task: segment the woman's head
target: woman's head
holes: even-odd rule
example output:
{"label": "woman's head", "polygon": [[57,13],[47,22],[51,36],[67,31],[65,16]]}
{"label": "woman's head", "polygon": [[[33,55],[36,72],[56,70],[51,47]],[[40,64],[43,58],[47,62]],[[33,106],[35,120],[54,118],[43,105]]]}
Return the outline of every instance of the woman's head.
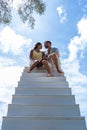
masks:
{"label": "woman's head", "polygon": [[34,49],[38,49],[36,48],[41,49],[42,49],[42,44],[39,42],[38,41],[35,45]]}

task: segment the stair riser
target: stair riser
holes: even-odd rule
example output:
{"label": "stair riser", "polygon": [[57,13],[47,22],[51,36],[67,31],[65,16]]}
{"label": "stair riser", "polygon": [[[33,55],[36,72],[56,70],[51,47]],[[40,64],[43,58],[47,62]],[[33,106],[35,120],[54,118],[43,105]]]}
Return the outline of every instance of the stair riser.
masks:
{"label": "stair riser", "polygon": [[16,95],[71,95],[71,89],[67,88],[69,89],[16,89],[15,92]]}
{"label": "stair riser", "polygon": [[62,120],[61,119],[59,120],[32,120],[34,119],[30,120],[25,118],[26,119],[20,119],[22,118],[18,119],[12,118],[13,119],[9,118],[11,119],[4,119],[3,126],[2,125],[2,130],[86,130],[85,125],[85,124],[84,120],[74,120],[76,119],[72,120],[73,119],[69,120],[64,120],[66,119]]}
{"label": "stair riser", "polygon": [[40,87],[44,88],[42,87],[46,88],[50,87],[48,88],[68,88],[68,84],[67,83],[65,84],[55,84],[57,83],[53,84],[55,83],[47,84],[32,84],[34,83],[30,84],[25,84],[27,83],[24,84],[18,83],[18,87],[26,87],[24,88],[29,87],[35,88]]}
{"label": "stair riser", "polygon": [[55,97],[49,96],[51,97],[46,96],[48,97],[44,96],[43,97],[39,96],[38,97],[36,96],[29,96],[31,97],[27,96],[14,96],[12,102],[13,103],[22,104],[37,105],[74,105],[75,104],[75,100],[73,96],[65,97],[63,96]]}
{"label": "stair riser", "polygon": [[72,107],[74,106],[70,107],[63,107],[65,106],[61,107],[55,107],[57,108],[53,107],[39,107],[41,106],[37,107],[33,107],[23,106],[25,105],[18,107],[20,106],[14,105],[9,105],[8,114],[6,115],[11,116],[49,116],[47,117],[53,116],[57,116],[61,117],[64,116],[62,117],[78,116],[79,117],[80,116],[79,107]]}
{"label": "stair riser", "polygon": [[66,82],[66,78],[60,77],[62,78],[58,78],[58,76],[56,79],[48,78],[50,79],[44,78],[37,78],[33,79],[35,78],[25,77],[21,77],[20,81],[21,79],[21,82],[34,82],[38,83],[39,82],[44,82],[48,83],[52,82],[50,83],[55,82],[61,82],[59,81],[63,82]]}
{"label": "stair riser", "polygon": [[21,75],[25,77],[27,77],[25,76],[34,78],[37,77],[46,77],[46,74],[44,73],[27,73],[25,72]]}
{"label": "stair riser", "polygon": [[[43,72],[39,71],[37,72],[27,73],[27,71],[26,71],[22,73],[22,76],[27,76],[32,77],[32,76],[36,77],[34,76],[39,77],[47,77],[47,75],[46,71],[41,71]],[[53,73],[54,75],[54,77],[61,77],[59,76],[64,77],[66,77],[62,74],[58,73]]]}
{"label": "stair riser", "polygon": [[56,83],[61,83],[59,82],[63,83],[67,83],[66,82],[65,80],[51,81],[45,82],[45,79],[44,81],[40,81],[28,80],[23,80],[25,79],[21,80],[21,83],[26,84],[24,83],[29,84],[33,84],[31,83],[38,84],[38,83],[45,84],[43,83],[48,84],[52,84],[53,82]]}

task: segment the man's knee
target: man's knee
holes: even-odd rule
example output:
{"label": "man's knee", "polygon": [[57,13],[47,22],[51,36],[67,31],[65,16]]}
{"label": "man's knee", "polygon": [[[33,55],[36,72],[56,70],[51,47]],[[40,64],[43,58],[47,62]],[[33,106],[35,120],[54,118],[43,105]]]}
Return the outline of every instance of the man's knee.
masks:
{"label": "man's knee", "polygon": [[57,58],[57,57],[56,53],[54,53],[50,56],[52,56],[52,58]]}
{"label": "man's knee", "polygon": [[43,64],[47,64],[48,63],[47,60],[43,60],[42,63]]}

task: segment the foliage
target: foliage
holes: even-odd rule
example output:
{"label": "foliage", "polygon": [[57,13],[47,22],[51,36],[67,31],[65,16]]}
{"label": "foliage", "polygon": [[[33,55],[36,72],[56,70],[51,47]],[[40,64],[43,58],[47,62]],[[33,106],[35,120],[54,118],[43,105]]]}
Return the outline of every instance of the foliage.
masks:
{"label": "foliage", "polygon": [[12,19],[11,12],[11,7],[9,5],[8,1],[2,0],[0,0],[0,24],[5,23],[3,24],[7,24],[10,23]]}
{"label": "foliage", "polygon": [[[40,15],[42,15],[44,12],[46,8],[45,3],[41,0],[22,0],[21,4],[18,6],[18,13],[23,23],[26,23],[26,21],[31,28],[34,28],[35,22],[34,16],[33,15],[35,12]],[[11,6],[14,1],[15,0],[0,0],[0,24],[4,24],[2,23],[6,24],[10,23],[12,19],[12,17],[11,13],[13,9],[12,6]]]}

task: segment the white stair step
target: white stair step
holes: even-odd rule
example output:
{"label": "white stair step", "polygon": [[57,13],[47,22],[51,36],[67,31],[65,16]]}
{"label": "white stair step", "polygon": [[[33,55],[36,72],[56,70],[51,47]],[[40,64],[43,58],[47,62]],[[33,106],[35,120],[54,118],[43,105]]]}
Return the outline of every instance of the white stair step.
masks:
{"label": "white stair step", "polygon": [[42,83],[39,83],[37,84],[33,82],[31,83],[25,83],[27,82],[24,83],[18,82],[18,87],[34,87],[32,88],[36,87],[34,88],[39,87],[48,87],[53,88],[51,87],[55,88],[55,87],[59,88],[63,87],[61,88],[68,88],[68,82],[61,82],[55,83],[57,82],[49,83],[44,83],[46,82]]}
{"label": "white stair step", "polygon": [[66,82],[66,80],[61,78],[62,79],[52,80],[53,79],[48,80],[44,80],[44,77],[43,80],[39,79],[39,80],[31,78],[25,79],[24,78],[19,80],[21,81],[19,82],[24,83],[33,83],[31,82],[36,83],[45,83],[43,82],[47,83],[51,83],[56,82],[56,83],[61,82]]}
{"label": "white stair step", "polygon": [[68,117],[4,117],[3,121],[4,120],[2,127],[2,130],[86,130],[85,123],[85,121],[83,117],[70,117],[72,118]]}
{"label": "white stair step", "polygon": [[38,81],[40,82],[35,82],[31,80],[32,81],[21,81],[21,80],[17,83],[20,84],[28,84],[33,85],[31,84],[36,85],[37,84],[44,85],[42,84],[47,85],[45,84],[49,85],[54,84],[52,85],[58,84],[56,85],[63,84],[68,84],[68,82],[66,81],[53,82],[47,82],[43,81],[43,82]]}
{"label": "white stair step", "polygon": [[62,81],[66,81],[66,78],[64,77],[34,77],[36,78],[32,77],[32,78],[28,76],[22,76],[21,75],[20,80],[26,82],[26,81],[30,82],[34,81],[32,82],[55,82]]}
{"label": "white stair step", "polygon": [[18,82],[18,86],[15,91],[15,95],[13,95],[12,100],[12,104],[9,104],[8,109],[7,117],[3,117],[2,129],[0,130],[87,130],[85,122],[85,118],[80,116],[79,105],[76,105],[74,95],[71,94],[71,88],[70,90],[67,80],[66,82],[66,77],[62,74],[58,74],[57,71],[54,70],[54,77],[46,77],[47,74],[46,71],[42,70],[34,70],[30,73],[27,73],[27,67],[25,67],[25,68],[20,79],[20,82]]}
{"label": "white stair step", "polygon": [[[47,74],[46,72],[42,72],[38,71],[39,72],[34,72],[28,73],[24,72],[23,71],[22,76],[26,77],[25,76],[34,78],[35,77],[45,77],[50,78],[46,76],[48,75]],[[54,77],[58,77],[56,78],[61,77],[65,77],[64,74],[59,73],[61,74],[56,73],[55,75],[54,73]],[[50,79],[51,78],[52,78],[51,76]]]}
{"label": "white stair step", "polygon": [[17,87],[15,90],[15,94],[18,95],[71,95],[71,88],[22,88],[24,87],[20,88],[22,87]]}
{"label": "white stair step", "polygon": [[51,96],[46,95],[40,96],[42,95],[38,96],[37,95],[35,96],[30,96],[26,95],[28,96],[20,95],[14,95],[13,98],[12,103],[15,104],[22,104],[37,105],[75,105],[75,98],[72,94],[71,96],[67,95],[68,96],[64,95],[57,95],[59,96],[55,95],[51,95]]}
{"label": "white stair step", "polygon": [[[47,71],[44,69],[37,69],[39,70],[35,69],[30,73],[28,73],[29,67],[26,67],[23,72],[23,74],[31,74],[29,75],[35,74],[39,75],[39,78],[41,76],[42,77],[46,77],[47,75]],[[58,73],[56,70],[56,69],[51,68],[52,70],[53,75],[56,77],[60,76],[58,77],[63,76],[64,76],[64,74]],[[35,76],[36,75],[34,75],[34,76]]]}
{"label": "white stair step", "polygon": [[44,85],[51,85],[52,84],[53,85],[58,84],[56,85],[65,84],[65,85],[69,83],[66,81],[54,82],[44,82],[46,81],[40,82],[41,81],[37,82],[32,82],[34,81],[28,82],[22,82],[21,80],[17,82],[19,83],[17,84],[21,84],[26,85],[24,84],[33,85],[39,85],[37,84]]}
{"label": "white stair step", "polygon": [[26,77],[24,76],[31,77],[46,77],[46,73],[42,72],[34,73],[36,72],[32,73],[34,72],[30,73],[23,72],[22,75],[22,76]]}
{"label": "white stair step", "polygon": [[71,117],[78,116],[78,117],[80,116],[79,105],[75,105],[63,106],[65,105],[59,106],[36,106],[22,105],[14,104],[10,104],[8,108],[8,112],[7,116],[46,116],[51,117],[49,116],[57,117],[55,116],[63,117],[61,116],[66,117]]}
{"label": "white stair step", "polygon": [[[39,68],[41,69],[36,69],[36,68],[32,70],[31,73],[46,73],[46,70],[44,69]],[[29,68],[25,68],[23,72],[26,73],[28,72]]]}

